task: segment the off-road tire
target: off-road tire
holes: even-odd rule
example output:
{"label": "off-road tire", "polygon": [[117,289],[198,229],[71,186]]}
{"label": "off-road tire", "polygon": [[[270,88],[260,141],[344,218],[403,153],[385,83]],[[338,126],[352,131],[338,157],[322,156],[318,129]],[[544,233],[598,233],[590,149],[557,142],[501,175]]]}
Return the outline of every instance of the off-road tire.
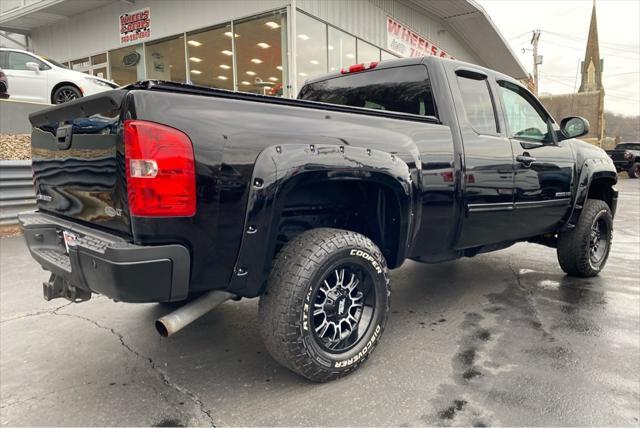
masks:
{"label": "off-road tire", "polygon": [[639,178],[640,176],[640,162],[634,162],[627,172],[630,178]]}
{"label": "off-road tire", "polygon": [[[357,233],[338,229],[320,228],[302,233],[290,241],[278,254],[268,280],[268,286],[259,303],[259,320],[261,335],[267,349],[274,359],[284,366],[310,380],[317,382],[326,382],[346,375],[357,369],[372,353],[385,327],[389,309],[389,277],[386,262],[380,250],[369,238]],[[369,278],[375,293],[373,314],[363,335],[351,348],[341,353],[332,353],[320,348],[314,335],[312,320],[309,319],[313,305],[311,298],[312,292],[329,272],[340,263],[356,263],[371,274]]]}
{"label": "off-road tire", "polygon": [[[558,238],[557,253],[558,260],[563,271],[570,275],[580,277],[592,277],[598,275],[605,266],[610,250],[611,246],[613,227],[613,221],[610,208],[604,201],[593,199],[588,199],[585,204],[576,227],[571,230],[561,233]],[[590,248],[591,230],[595,222],[600,219],[606,224],[606,227],[608,232],[605,238],[607,246],[603,258],[596,263],[591,259]]]}

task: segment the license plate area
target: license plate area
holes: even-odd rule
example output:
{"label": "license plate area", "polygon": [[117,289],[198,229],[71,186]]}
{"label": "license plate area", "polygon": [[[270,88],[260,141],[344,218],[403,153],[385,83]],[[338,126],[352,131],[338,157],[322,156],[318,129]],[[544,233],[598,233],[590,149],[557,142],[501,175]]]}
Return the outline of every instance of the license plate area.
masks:
{"label": "license plate area", "polygon": [[69,252],[69,248],[77,245],[77,239],[80,237],[77,234],[66,230],[62,230],[62,236],[65,249],[65,252],[68,256]]}

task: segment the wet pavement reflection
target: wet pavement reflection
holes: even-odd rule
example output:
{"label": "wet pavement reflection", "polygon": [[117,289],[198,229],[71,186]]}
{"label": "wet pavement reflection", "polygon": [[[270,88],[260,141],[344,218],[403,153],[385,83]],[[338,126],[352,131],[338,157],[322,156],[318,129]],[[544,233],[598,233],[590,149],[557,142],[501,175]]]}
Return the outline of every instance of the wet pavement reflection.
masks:
{"label": "wet pavement reflection", "polygon": [[604,272],[596,278],[578,279],[565,276],[558,266],[554,250],[531,244],[519,244],[502,251],[437,265],[408,262],[392,273],[391,314],[381,342],[369,361],[352,376],[325,385],[312,384],[282,368],[267,355],[257,331],[257,300],[226,303],[170,339],[158,338],[151,321],[168,310],[158,305],[128,305],[97,297],[79,306],[41,300],[39,285],[47,276],[29,257],[20,238],[0,239],[2,266],[0,273],[0,425],[188,425],[425,426],[494,426],[498,425],[639,426],[640,406],[640,180],[620,180],[620,198],[611,256]]}

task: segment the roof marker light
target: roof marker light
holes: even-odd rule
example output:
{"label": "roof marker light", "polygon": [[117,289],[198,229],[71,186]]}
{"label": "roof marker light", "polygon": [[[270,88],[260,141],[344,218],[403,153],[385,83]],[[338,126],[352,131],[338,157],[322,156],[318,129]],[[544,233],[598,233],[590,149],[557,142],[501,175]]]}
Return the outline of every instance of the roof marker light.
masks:
{"label": "roof marker light", "polygon": [[373,61],[367,64],[363,63],[357,64],[352,65],[347,68],[342,68],[340,72],[342,73],[340,74],[346,74],[364,71],[367,70],[374,69],[380,63],[377,61]]}

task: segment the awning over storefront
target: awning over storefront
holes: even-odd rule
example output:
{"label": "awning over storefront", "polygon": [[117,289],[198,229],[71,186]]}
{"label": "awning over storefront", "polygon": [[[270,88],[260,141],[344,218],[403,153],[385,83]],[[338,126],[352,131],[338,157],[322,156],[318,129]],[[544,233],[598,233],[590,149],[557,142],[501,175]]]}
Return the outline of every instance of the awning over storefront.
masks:
{"label": "awning over storefront", "polygon": [[27,34],[33,29],[42,26],[53,24],[60,22],[74,15],[90,10],[98,8],[114,0],[28,0],[2,0],[0,10],[0,30],[16,33]]}
{"label": "awning over storefront", "polygon": [[518,79],[525,79],[529,75],[482,6],[473,0],[452,0],[444,1],[422,0],[408,0],[414,7],[422,9],[429,14],[440,18],[450,26],[460,38],[464,40],[472,51],[476,53],[478,57],[482,59],[487,67],[494,69]]}

